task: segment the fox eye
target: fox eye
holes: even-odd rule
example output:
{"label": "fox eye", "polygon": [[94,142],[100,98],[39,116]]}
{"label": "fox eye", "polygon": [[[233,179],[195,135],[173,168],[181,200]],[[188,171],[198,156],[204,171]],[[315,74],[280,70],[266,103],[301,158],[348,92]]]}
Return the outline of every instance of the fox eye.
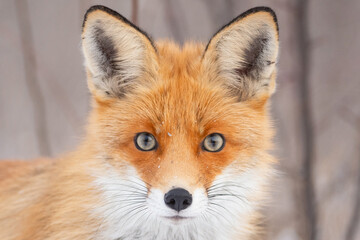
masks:
{"label": "fox eye", "polygon": [[203,151],[204,150],[210,152],[218,152],[222,150],[225,144],[225,141],[224,136],[218,133],[213,133],[207,136],[206,136],[202,144]]}
{"label": "fox eye", "polygon": [[139,133],[135,136],[134,141],[136,148],[142,151],[150,151],[156,149],[157,145],[157,143],[155,137],[151,134],[146,132],[142,132],[140,133]]}

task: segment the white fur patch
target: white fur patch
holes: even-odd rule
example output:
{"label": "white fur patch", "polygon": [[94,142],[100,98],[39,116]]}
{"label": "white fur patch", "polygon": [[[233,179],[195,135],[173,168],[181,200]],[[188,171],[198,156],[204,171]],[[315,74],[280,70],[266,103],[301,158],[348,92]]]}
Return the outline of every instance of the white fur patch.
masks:
{"label": "white fur patch", "polygon": [[246,239],[249,215],[257,208],[257,203],[248,200],[259,191],[261,187],[268,179],[262,170],[252,169],[237,169],[236,165],[232,164],[225,169],[222,174],[217,177],[206,194],[205,189],[196,189],[193,193],[193,202],[190,207],[180,212],[178,216],[188,218],[175,221],[166,217],[176,216],[177,212],[167,207],[164,202],[164,193],[157,189],[153,188],[148,191],[145,184],[140,178],[133,167],[127,165],[121,175],[114,167],[108,166],[106,174],[96,175],[94,183],[101,193],[101,205],[93,212],[100,220],[100,225],[95,239],[118,239],[125,240],[142,239],[165,240],[171,239],[178,240],[200,240],[217,239],[221,240],[232,239]]}

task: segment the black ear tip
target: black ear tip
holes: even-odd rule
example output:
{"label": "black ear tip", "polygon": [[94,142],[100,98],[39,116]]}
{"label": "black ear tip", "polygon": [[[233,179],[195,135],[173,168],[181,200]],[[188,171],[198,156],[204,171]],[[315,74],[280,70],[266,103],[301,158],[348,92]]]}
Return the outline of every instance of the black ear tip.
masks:
{"label": "black ear tip", "polygon": [[89,14],[95,11],[99,10],[105,12],[110,15],[116,17],[116,18],[125,22],[132,25],[132,23],[120,14],[117,12],[105,6],[101,5],[93,5],[87,10],[84,16],[83,24],[82,25],[82,29],[83,29],[87,20]]}
{"label": "black ear tip", "polygon": [[85,15],[86,15],[91,12],[96,10],[109,11],[113,11],[113,10],[105,6],[101,5],[94,5],[90,7],[87,11]]}
{"label": "black ear tip", "polygon": [[265,12],[269,13],[272,17],[275,24],[276,24],[276,29],[278,33],[279,31],[279,29],[277,17],[275,12],[272,8],[264,6],[257,6],[259,7],[255,7],[248,10],[237,17],[234,19],[240,19],[252,14],[260,12]]}
{"label": "black ear tip", "polygon": [[219,33],[227,27],[236,22],[250,15],[261,12],[266,12],[270,14],[271,15],[276,26],[277,36],[278,39],[279,35],[279,29],[277,17],[274,11],[269,7],[263,6],[258,6],[260,7],[255,7],[248,10],[239,15],[232,20],[227,24],[222,27],[212,36],[210,40],[206,46],[205,51],[206,52],[213,38]]}
{"label": "black ear tip", "polygon": [[102,5],[94,5],[90,7],[86,12],[84,16],[84,18],[82,26],[82,30],[83,30],[89,14],[94,11],[98,10],[102,10],[106,8],[108,8]]}
{"label": "black ear tip", "polygon": [[82,32],[84,32],[84,28],[86,24],[89,14],[95,11],[99,11],[98,10],[105,12],[115,18],[129,26],[135,29],[142,34],[148,39],[155,50],[157,52],[156,47],[151,38],[146,32],[141,29],[126,18],[117,12],[109,8],[102,5],[95,5],[93,6],[92,6],[86,11],[83,22],[82,27]]}

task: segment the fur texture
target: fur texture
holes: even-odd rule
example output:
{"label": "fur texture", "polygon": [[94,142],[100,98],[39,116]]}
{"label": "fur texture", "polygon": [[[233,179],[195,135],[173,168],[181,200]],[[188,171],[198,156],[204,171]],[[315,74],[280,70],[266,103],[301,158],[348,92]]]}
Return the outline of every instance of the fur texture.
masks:
{"label": "fur texture", "polygon": [[[86,14],[83,26],[82,40],[89,88],[93,96],[93,108],[89,118],[86,137],[76,151],[55,160],[40,160],[32,162],[0,162],[0,239],[23,240],[58,239],[106,239],[117,240],[144,239],[163,240],[167,239],[182,240],[236,239],[249,240],[258,239],[260,217],[259,210],[264,203],[269,185],[274,174],[273,166],[276,161],[269,153],[273,132],[268,111],[268,99],[275,89],[276,63],[278,52],[278,28],[275,14],[269,8],[255,8],[241,15],[216,33],[207,46],[190,42],[181,47],[170,41],[154,42],[143,32],[117,13],[102,6],[93,6]],[[192,204],[186,209],[178,212],[166,206],[163,195],[173,188],[184,188],[192,194]],[[151,133],[157,139],[158,149],[145,152],[135,147],[134,136],[141,132]],[[225,139],[225,146],[220,152],[207,152],[201,146],[203,139],[211,133],[221,133]]]}

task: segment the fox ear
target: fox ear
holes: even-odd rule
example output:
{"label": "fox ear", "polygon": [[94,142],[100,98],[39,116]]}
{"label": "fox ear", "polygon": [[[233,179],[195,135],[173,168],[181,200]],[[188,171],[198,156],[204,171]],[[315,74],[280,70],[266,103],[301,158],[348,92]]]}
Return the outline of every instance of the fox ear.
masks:
{"label": "fox ear", "polygon": [[142,79],[145,79],[144,75],[149,74],[156,64],[156,49],[148,35],[119,14],[112,10],[103,6],[93,6],[86,12],[83,24],[82,39],[82,46],[88,77],[88,84],[90,89],[93,94],[99,97],[122,97]]}
{"label": "fox ear", "polygon": [[262,7],[258,7],[249,10],[236,18],[217,32],[209,42],[204,53],[203,60],[207,72],[213,73],[212,76],[217,76],[216,79],[225,85],[240,101],[244,101],[254,97],[264,96],[269,97],[275,89],[275,79],[276,71],[275,66],[278,55],[278,27],[275,13],[270,8]]}

